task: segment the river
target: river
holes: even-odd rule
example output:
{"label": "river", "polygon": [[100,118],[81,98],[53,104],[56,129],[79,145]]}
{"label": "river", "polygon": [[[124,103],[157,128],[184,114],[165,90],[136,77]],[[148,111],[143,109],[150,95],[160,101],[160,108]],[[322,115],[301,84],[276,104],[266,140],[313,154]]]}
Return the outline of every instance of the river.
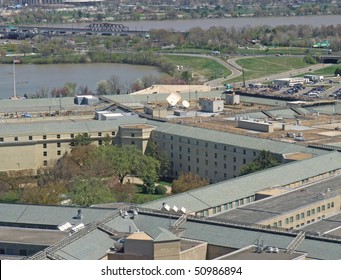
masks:
{"label": "river", "polygon": [[[86,86],[91,90],[95,91],[97,83],[102,80],[107,80],[113,75],[119,77],[119,81],[123,84],[130,86],[134,82],[142,77],[151,75],[156,76],[160,76],[159,68],[148,66],[121,64],[115,64],[96,63],[92,64],[67,64],[45,65],[15,65],[16,92],[18,96],[28,95],[36,93],[37,89],[44,87],[50,91],[54,88],[61,88],[66,82],[73,82],[77,84],[77,88],[81,86]],[[13,65],[4,64],[0,64],[0,99],[6,99],[13,96],[14,88],[14,84]]]}
{"label": "river", "polygon": [[[114,22],[127,26],[131,30],[144,31],[148,31],[152,29],[163,29],[184,32],[188,31],[192,28],[199,27],[206,30],[213,26],[222,26],[227,28],[231,27],[240,28],[250,26],[259,26],[266,25],[274,27],[281,25],[287,25],[291,24],[296,25],[302,25],[306,24],[314,27],[318,27],[322,25],[334,25],[341,24],[341,15],[313,15],[311,16],[299,16],[277,17],[259,17],[255,18],[251,17],[226,18],[214,19],[200,19],[178,20],[172,20],[154,21],[150,20],[142,21],[128,21]],[[89,23],[82,23],[80,24],[65,24],[64,27],[85,27]],[[51,27],[55,25],[48,25]]]}

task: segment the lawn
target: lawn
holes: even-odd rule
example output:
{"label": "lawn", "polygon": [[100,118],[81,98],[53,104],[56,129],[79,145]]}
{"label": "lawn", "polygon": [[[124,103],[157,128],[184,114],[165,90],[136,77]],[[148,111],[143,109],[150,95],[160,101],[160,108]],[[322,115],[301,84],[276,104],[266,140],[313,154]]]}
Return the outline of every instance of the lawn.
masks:
{"label": "lawn", "polygon": [[198,75],[203,76],[207,79],[211,80],[214,79],[230,75],[231,71],[219,63],[212,59],[208,58],[177,55],[165,55],[166,58],[172,63],[183,66],[185,71],[189,71]]}
{"label": "lawn", "polygon": [[[244,70],[245,81],[246,80],[254,79],[270,75],[280,73],[291,70],[303,68],[308,66],[303,60],[303,58],[292,57],[284,56],[275,57],[271,56],[272,57],[265,57],[243,58],[238,60],[236,64],[240,65]],[[228,80],[227,83],[241,82],[243,79],[242,75],[234,79]]]}

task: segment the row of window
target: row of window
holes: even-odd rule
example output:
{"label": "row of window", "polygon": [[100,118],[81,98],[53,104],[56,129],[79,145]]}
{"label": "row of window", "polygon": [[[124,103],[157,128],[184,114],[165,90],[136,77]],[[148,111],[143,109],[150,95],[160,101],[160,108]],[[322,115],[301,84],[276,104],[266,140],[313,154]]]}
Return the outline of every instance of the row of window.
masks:
{"label": "row of window", "polygon": [[[184,142],[182,137],[179,137],[178,140],[180,142],[195,145],[199,146],[201,141],[192,139],[186,138],[188,140]],[[228,150],[228,146],[224,145],[223,148],[224,151],[226,151]],[[213,144],[214,149],[218,149],[218,144]],[[205,142],[205,147],[209,148],[209,143],[207,142]],[[237,153],[237,149],[235,146],[233,149],[234,154],[235,153]],[[248,150],[244,149],[242,150],[243,154],[246,154]],[[174,140],[174,136],[171,135],[170,138],[171,142],[172,141]],[[257,156],[257,155],[256,151],[253,151],[253,156]],[[165,134],[163,134],[162,137],[164,139],[166,138]],[[171,149],[173,149],[173,144],[171,144]],[[179,148],[180,152],[181,150],[181,145]],[[154,135],[157,137],[157,134]],[[188,152],[190,152],[189,150]]]}
{"label": "row of window", "polygon": [[[13,137],[14,141],[19,141],[19,137],[17,136]],[[61,139],[61,135],[59,134],[57,134],[56,137],[57,139]],[[43,135],[42,137],[44,141],[45,140],[47,139],[47,135]],[[70,134],[70,138],[72,138],[72,140],[75,136],[75,134]],[[28,136],[28,140],[33,140],[33,136]],[[0,142],[4,142],[4,137],[0,137]],[[102,132],[98,132],[98,136],[100,137],[102,136]],[[114,132],[112,132],[112,136],[115,136],[116,133]]]}
{"label": "row of window", "polygon": [[[249,197],[244,198],[246,199],[241,199],[218,206],[212,208],[212,213],[215,214],[228,210],[233,209],[242,205],[250,203],[254,201],[255,201],[255,196],[251,196]],[[200,212],[197,214],[200,216],[209,216],[209,210],[204,210],[206,211]]]}
{"label": "row of window", "polygon": [[[289,217],[284,220],[284,224],[287,225],[293,223],[294,221],[296,222],[305,219],[305,217],[309,217],[316,214],[324,211],[327,209],[334,208],[334,202],[330,202],[325,205],[319,206],[317,207],[298,214],[297,213],[295,217],[293,216]],[[272,224],[275,227],[281,227],[282,225],[282,221],[278,221]],[[313,221],[315,221],[314,218]]]}

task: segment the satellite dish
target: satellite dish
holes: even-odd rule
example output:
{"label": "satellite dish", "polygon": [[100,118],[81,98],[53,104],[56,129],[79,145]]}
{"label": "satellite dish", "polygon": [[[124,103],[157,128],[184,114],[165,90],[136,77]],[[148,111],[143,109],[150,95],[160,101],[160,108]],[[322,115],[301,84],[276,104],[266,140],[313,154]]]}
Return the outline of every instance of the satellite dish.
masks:
{"label": "satellite dish", "polygon": [[166,99],[168,103],[172,106],[174,106],[180,101],[181,97],[179,93],[171,93]]}
{"label": "satellite dish", "polygon": [[187,100],[183,100],[182,103],[183,107],[188,108],[190,105],[188,101]]}

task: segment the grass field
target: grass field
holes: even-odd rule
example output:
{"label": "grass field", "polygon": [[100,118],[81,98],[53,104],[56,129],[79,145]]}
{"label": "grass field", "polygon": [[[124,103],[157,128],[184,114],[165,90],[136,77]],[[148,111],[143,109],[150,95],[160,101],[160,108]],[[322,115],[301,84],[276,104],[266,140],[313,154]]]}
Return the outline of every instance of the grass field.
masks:
{"label": "grass field", "polygon": [[[237,64],[241,66],[244,70],[244,75],[245,80],[255,79],[258,78],[287,71],[295,69],[303,68],[309,66],[303,60],[302,58],[282,56],[276,57],[272,56],[270,57],[242,58],[237,61],[236,60]],[[232,83],[239,82],[243,81],[243,76],[238,77],[227,81],[228,83]]]}
{"label": "grass field", "polygon": [[226,76],[231,74],[231,71],[212,59],[207,58],[176,55],[165,55],[166,59],[177,65],[183,65],[185,71],[189,71],[210,80]]}

